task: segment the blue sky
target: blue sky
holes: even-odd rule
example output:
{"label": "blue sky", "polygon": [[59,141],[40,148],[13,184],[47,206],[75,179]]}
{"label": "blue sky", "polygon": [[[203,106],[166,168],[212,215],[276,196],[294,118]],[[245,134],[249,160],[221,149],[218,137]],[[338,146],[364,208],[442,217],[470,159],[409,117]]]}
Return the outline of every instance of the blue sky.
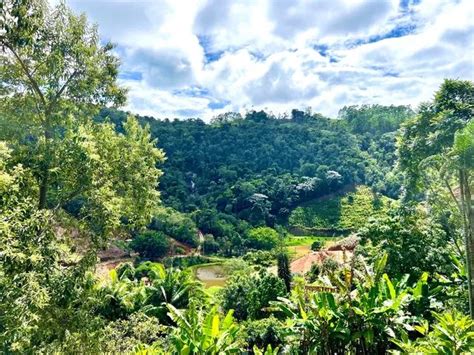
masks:
{"label": "blue sky", "polygon": [[422,101],[428,100],[444,78],[474,79],[474,0],[316,0],[273,0],[182,0],[128,0],[69,0],[68,4],[76,11],[86,13],[92,22],[97,23],[102,37],[115,43],[122,62],[120,82],[129,88],[129,99],[126,109],[136,113],[163,118],[200,117],[207,120],[220,113],[228,111],[244,112],[253,109],[266,109],[276,114],[283,114],[293,109],[311,107],[313,111],[334,117],[342,106],[357,104],[409,104],[415,107]]}

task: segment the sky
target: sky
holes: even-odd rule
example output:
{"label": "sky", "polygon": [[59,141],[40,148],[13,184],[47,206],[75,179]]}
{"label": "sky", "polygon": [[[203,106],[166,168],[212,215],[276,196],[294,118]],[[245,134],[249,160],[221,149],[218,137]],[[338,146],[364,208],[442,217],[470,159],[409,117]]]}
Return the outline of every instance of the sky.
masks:
{"label": "sky", "polygon": [[125,109],[134,113],[162,118],[182,118],[199,117],[207,121],[218,114],[230,111],[241,112],[264,109],[278,115],[290,112],[294,108],[311,110],[334,118],[344,105],[376,104],[412,105],[415,109],[420,102],[430,100],[444,78],[474,79],[474,0],[276,0],[127,0],[68,0],[68,5],[78,12],[85,12],[91,21],[98,24],[102,39],[117,44],[116,51],[121,59],[120,82],[129,89],[128,102]]}

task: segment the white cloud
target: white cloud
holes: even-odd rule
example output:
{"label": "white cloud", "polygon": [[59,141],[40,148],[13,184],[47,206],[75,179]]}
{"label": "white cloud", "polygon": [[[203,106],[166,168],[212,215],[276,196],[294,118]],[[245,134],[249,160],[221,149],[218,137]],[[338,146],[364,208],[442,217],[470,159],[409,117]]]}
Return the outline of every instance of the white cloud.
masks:
{"label": "white cloud", "polygon": [[202,0],[191,2],[183,0],[137,1],[69,0],[74,10],[86,12],[91,19],[99,24],[101,34],[116,43],[123,63],[122,72],[137,74],[124,76],[123,83],[130,88],[128,109],[134,112],[161,117],[176,117],[199,116],[205,119],[224,111],[268,108],[276,113],[312,106],[313,110],[334,116],[343,105],[368,103],[417,105],[421,101],[428,100],[444,78],[449,77],[472,80],[474,76],[474,2],[470,0],[449,1],[443,0],[402,1],[396,0],[298,0],[294,1],[250,0]]}

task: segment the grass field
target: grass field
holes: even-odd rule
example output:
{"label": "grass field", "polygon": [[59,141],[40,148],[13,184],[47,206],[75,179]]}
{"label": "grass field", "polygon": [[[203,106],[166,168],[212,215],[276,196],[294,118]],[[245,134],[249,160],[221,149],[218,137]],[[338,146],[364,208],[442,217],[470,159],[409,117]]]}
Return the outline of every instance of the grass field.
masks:
{"label": "grass field", "polygon": [[313,236],[296,236],[290,235],[286,241],[286,245],[288,252],[292,258],[298,258],[307,254],[311,252],[311,246],[314,241],[319,241],[323,244],[323,248],[329,246],[340,238],[329,237]]}
{"label": "grass field", "polygon": [[290,226],[307,228],[333,229],[356,229],[363,226],[371,216],[377,216],[385,213],[392,201],[388,198],[383,196],[375,196],[369,188],[365,186],[359,186],[355,192],[348,193],[344,196],[337,196],[330,200],[318,201],[310,201],[300,206],[293,210],[289,218],[289,222]]}

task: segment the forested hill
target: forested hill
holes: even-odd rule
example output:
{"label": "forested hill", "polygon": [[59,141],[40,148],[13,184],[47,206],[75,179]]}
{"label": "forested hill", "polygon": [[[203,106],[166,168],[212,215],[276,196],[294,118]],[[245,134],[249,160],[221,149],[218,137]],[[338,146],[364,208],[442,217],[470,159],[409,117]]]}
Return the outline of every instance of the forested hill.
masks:
{"label": "forested hill", "polygon": [[[158,139],[158,146],[165,151],[167,159],[163,167],[164,175],[160,181],[160,190],[165,204],[183,212],[208,209],[216,209],[222,213],[234,215],[255,225],[262,224],[273,225],[277,220],[284,219],[295,204],[329,193],[349,184],[366,184],[387,195],[396,197],[399,187],[399,178],[391,171],[395,158],[395,132],[403,121],[414,113],[407,106],[381,106],[344,107],[340,113],[340,119],[330,119],[319,115],[293,110],[290,117],[277,118],[263,111],[248,113],[244,118],[237,114],[227,114],[216,117],[209,125],[199,119],[177,120],[158,120],[151,117],[138,117],[141,122],[149,125],[153,136]],[[122,123],[127,116],[125,112],[106,109],[100,113],[100,120],[109,119],[120,131]]]}

